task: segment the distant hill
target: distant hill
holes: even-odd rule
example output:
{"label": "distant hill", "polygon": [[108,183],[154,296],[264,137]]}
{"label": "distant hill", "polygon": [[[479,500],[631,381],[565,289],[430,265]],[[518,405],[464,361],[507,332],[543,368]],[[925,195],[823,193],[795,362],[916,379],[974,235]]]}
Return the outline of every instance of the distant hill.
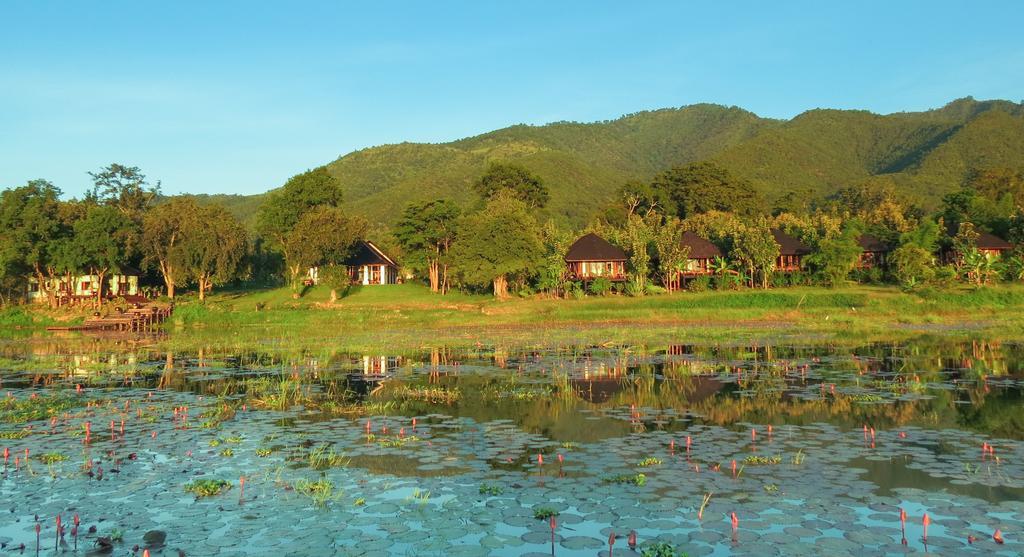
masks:
{"label": "distant hill", "polygon": [[[803,199],[825,195],[843,186],[857,184],[873,176],[889,176],[897,186],[929,208],[936,206],[944,193],[955,190],[974,169],[1000,166],[1024,170],[1024,104],[963,98],[933,111],[879,115],[864,111],[818,109],[805,112],[787,121],[766,119],[739,108],[705,104],[631,114],[615,120],[592,123],[561,122],[539,126],[518,125],[444,144],[406,143],[373,147],[348,154],[326,165],[342,182],[347,206],[376,223],[390,225],[409,202],[448,196],[466,207],[477,201],[470,186],[491,160],[513,160],[541,176],[552,191],[547,215],[566,225],[581,226],[608,201],[627,179],[646,179],[672,166],[709,158],[745,178],[774,201],[794,194]],[[197,196],[201,201],[220,202],[248,223],[262,196]]]}

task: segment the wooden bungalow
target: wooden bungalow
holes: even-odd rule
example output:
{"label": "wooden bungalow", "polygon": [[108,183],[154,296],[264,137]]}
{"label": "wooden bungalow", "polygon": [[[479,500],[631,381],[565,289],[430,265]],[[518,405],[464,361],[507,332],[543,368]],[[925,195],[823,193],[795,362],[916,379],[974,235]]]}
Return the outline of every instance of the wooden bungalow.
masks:
{"label": "wooden bungalow", "polygon": [[889,246],[877,237],[867,234],[863,234],[857,239],[858,243],[861,248],[861,254],[857,263],[857,268],[866,269],[885,266],[888,255],[891,250]]}
{"label": "wooden bungalow", "polygon": [[1013,245],[999,237],[987,232],[981,232],[977,238],[976,245],[979,252],[984,255],[991,258],[1000,257],[1013,249]]}
{"label": "wooden bungalow", "polygon": [[[66,277],[53,279],[47,286],[54,294],[60,304],[79,299],[92,299],[96,297],[99,284],[99,275],[79,275],[70,277],[70,285]],[[108,298],[125,298],[131,301],[146,301],[140,294],[139,283],[142,272],[131,266],[125,265],[118,271],[105,277],[107,283],[103,294]],[[47,296],[43,294],[36,279],[32,276],[28,282],[28,296],[30,300],[38,302],[47,302]]]}
{"label": "wooden bungalow", "polygon": [[714,244],[691,231],[685,231],[681,238],[682,247],[689,248],[688,257],[685,268],[680,273],[681,277],[690,278],[705,275],[709,275],[713,273],[712,265],[716,257],[723,257],[720,249]]}
{"label": "wooden bungalow", "polygon": [[580,238],[570,246],[565,259],[569,276],[573,279],[587,282],[597,278],[603,277],[613,281],[626,281],[626,255],[624,251],[608,242],[595,234],[589,233]]}
{"label": "wooden bungalow", "polygon": [[797,239],[787,234],[779,229],[772,229],[771,232],[780,249],[780,253],[776,260],[775,267],[775,271],[789,272],[793,272],[801,270],[803,257],[811,253],[810,248]]}
{"label": "wooden bungalow", "polygon": [[396,284],[398,277],[398,267],[396,263],[375,245],[370,241],[361,240],[356,245],[352,255],[345,261],[350,277],[354,284],[371,285],[377,285]]}

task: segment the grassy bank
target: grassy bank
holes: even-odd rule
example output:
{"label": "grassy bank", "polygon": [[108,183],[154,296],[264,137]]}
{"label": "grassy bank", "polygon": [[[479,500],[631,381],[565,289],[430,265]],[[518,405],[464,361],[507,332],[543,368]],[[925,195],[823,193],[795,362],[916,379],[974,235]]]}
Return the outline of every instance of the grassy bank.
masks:
{"label": "grassy bank", "polygon": [[578,300],[534,298],[498,301],[489,297],[458,294],[439,296],[416,284],[359,288],[333,305],[329,303],[326,289],[313,288],[296,301],[287,289],[217,293],[204,304],[188,298],[180,300],[165,343],[172,347],[238,348],[257,345],[315,349],[327,346],[337,349],[405,351],[440,346],[625,343],[743,342],[748,340],[807,341],[893,339],[928,332],[961,337],[974,335],[1011,339],[1024,338],[1024,287],[1015,285],[980,289],[958,288],[908,293],[888,287],[802,288],[755,291],[689,293],[633,298],[619,296]]}
{"label": "grassy bank", "polygon": [[[454,347],[478,345],[516,346],[580,344],[661,344],[719,342],[814,342],[890,340],[927,333],[962,338],[972,336],[1009,340],[1024,339],[1024,285],[1005,285],[983,289],[959,288],[905,292],[895,288],[857,286],[839,289],[803,288],[674,294],[633,298],[623,296],[593,297],[580,300],[537,298],[498,301],[490,297],[455,293],[439,297],[418,284],[355,288],[348,296],[331,305],[326,288],[313,288],[296,300],[287,288],[216,292],[203,305],[191,296],[180,297],[165,337],[152,341],[172,349],[192,350],[200,348],[229,351],[256,348],[296,350],[344,350],[398,353],[442,346]],[[42,309],[16,308],[0,315],[0,324],[12,337],[17,326],[21,331],[73,316],[56,316]]]}

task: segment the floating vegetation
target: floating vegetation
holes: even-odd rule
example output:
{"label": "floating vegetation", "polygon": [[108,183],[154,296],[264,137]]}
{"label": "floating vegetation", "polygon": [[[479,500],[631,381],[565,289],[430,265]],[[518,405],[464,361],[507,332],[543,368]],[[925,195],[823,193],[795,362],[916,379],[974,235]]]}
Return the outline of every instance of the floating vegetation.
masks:
{"label": "floating vegetation", "polygon": [[479,487],[479,494],[489,496],[499,496],[503,494],[504,490],[501,486],[490,484],[481,484]]}
{"label": "floating vegetation", "polygon": [[295,491],[312,499],[316,507],[324,507],[333,496],[334,484],[329,479],[323,478],[318,479],[320,480],[312,481],[305,479],[300,479],[294,484]]}
{"label": "floating vegetation", "polygon": [[402,385],[392,391],[391,395],[397,400],[426,402],[430,404],[445,405],[450,405],[459,401],[462,396],[461,390],[458,388],[413,386],[406,385]]}
{"label": "floating vegetation", "polygon": [[333,448],[328,445],[324,444],[313,449],[308,456],[308,462],[311,469],[318,470],[323,470],[334,467],[341,467],[349,465],[350,459],[343,456],[335,452]]}
{"label": "floating vegetation", "polygon": [[550,507],[544,506],[540,506],[533,509],[533,515],[534,519],[541,520],[545,520],[549,519],[554,516],[558,516],[559,512],[555,509]]}
{"label": "floating vegetation", "polygon": [[31,434],[31,430],[17,430],[13,431],[0,431],[0,439],[9,440],[20,440],[25,438]]}
{"label": "floating vegetation", "polygon": [[688,557],[688,554],[681,549],[677,549],[677,547],[667,542],[658,542],[641,548],[641,557]]}
{"label": "floating vegetation", "polygon": [[255,450],[256,456],[261,457],[269,457],[274,453],[274,449],[265,447],[260,447]]}
{"label": "floating vegetation", "polygon": [[230,482],[222,479],[199,479],[188,483],[184,487],[185,491],[192,493],[198,498],[214,496],[219,494],[231,488]]}
{"label": "floating vegetation", "polygon": [[768,465],[776,465],[781,463],[782,459],[781,455],[771,456],[749,455],[744,460],[745,465],[757,466]]}
{"label": "floating vegetation", "polygon": [[646,475],[642,473],[636,474],[624,474],[610,477],[603,480],[607,483],[624,484],[631,484],[640,487],[645,485],[647,481]]}
{"label": "floating vegetation", "polygon": [[225,457],[232,457],[234,456],[234,452],[232,448],[225,448],[219,452],[220,456]]}
{"label": "floating vegetation", "polygon": [[765,484],[763,487],[764,490],[769,493],[774,493],[779,491],[779,489],[778,485],[771,483],[769,484]]}
{"label": "floating vegetation", "polygon": [[11,396],[0,398],[0,422],[13,423],[23,423],[47,419],[72,409],[77,405],[74,400],[61,394],[48,394],[40,396],[34,393],[30,396],[22,398]]}
{"label": "floating vegetation", "polygon": [[35,459],[36,458],[41,462],[47,465],[51,465],[68,460],[68,456],[61,453],[51,452],[36,455]]}
{"label": "floating vegetation", "polygon": [[660,459],[655,457],[649,457],[640,461],[637,465],[639,467],[650,467],[660,465],[664,462]]}

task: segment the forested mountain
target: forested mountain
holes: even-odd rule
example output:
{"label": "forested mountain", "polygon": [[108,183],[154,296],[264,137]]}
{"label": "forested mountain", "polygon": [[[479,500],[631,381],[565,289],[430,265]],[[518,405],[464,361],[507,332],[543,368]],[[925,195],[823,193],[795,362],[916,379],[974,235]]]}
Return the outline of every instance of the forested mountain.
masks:
{"label": "forested mountain", "polygon": [[[928,209],[936,207],[943,194],[956,190],[973,171],[997,167],[1024,170],[1024,105],[1006,101],[978,101],[967,97],[931,111],[880,115],[864,111],[815,109],[787,121],[765,119],[739,108],[705,104],[631,114],[609,122],[583,123],[562,122],[539,126],[519,125],[448,143],[384,145],[353,152],[326,165],[329,171],[341,180],[347,207],[376,223],[391,224],[409,202],[446,197],[466,206],[478,201],[470,186],[491,160],[511,160],[541,176],[552,194],[545,212],[559,222],[580,226],[611,201],[619,187],[628,180],[645,180],[672,166],[708,158],[748,181],[779,206],[794,207],[829,194],[837,189],[871,180],[886,180]],[[258,204],[259,196],[203,196],[223,203],[247,223]]]}

